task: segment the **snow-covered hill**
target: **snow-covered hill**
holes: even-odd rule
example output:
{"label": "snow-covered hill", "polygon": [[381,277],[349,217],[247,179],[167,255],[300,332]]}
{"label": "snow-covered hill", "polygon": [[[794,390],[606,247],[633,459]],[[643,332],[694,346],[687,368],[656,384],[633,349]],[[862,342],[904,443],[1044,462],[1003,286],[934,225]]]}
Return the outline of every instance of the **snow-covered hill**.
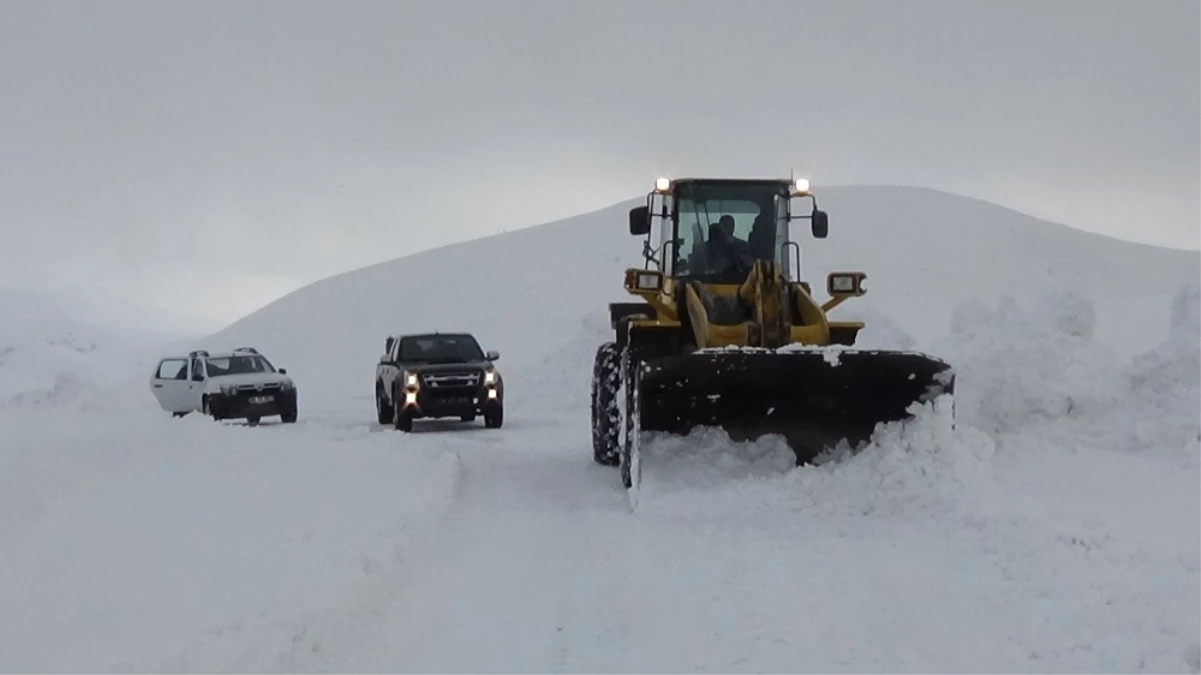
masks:
{"label": "snow-covered hill", "polygon": [[[624,268],[641,265],[641,241],[627,234],[626,213],[636,200],[570,219],[450,246],[343,274],[306,286],[231,325],[205,344],[227,347],[253,343],[279,357],[299,379],[313,382],[309,396],[343,397],[368,391],[371,371],[389,333],[431,329],[475,331],[486,347],[500,350],[504,366],[526,374],[509,382],[515,391],[534,387],[548,391],[547,402],[563,399],[558,387],[544,388],[567,377],[573,391],[585,391],[591,365],[579,357],[593,348],[607,326],[607,302],[628,300],[620,286]],[[820,205],[831,214],[830,238],[816,241],[800,231],[805,276],[819,287],[830,270],[860,269],[868,273],[867,295],[836,310],[838,316],[864,316],[873,330],[892,336],[895,326],[925,347],[948,332],[953,310],[963,302],[994,304],[1007,297],[1021,304],[1035,303],[1048,294],[1065,291],[1081,294],[1096,304],[1098,338],[1128,356],[1165,337],[1173,295],[1180,286],[1201,277],[1201,258],[1197,253],[1132,244],[1032,218],[988,203],[931,190],[887,187],[838,187],[817,191]],[[570,355],[556,361],[550,357],[565,349]]]}
{"label": "snow-covered hill", "polygon": [[[622,299],[621,271],[638,260],[639,241],[625,234],[625,204],[569,220],[431,251],[334,277],[301,289],[202,342],[210,348],[256,345],[297,377],[301,422],[250,428],[198,419],[171,420],[156,409],[139,371],[125,403],[87,412],[73,405],[0,411],[0,645],[0,670],[412,671],[1201,672],[1201,328],[1198,254],[1145,247],[1101,238],[976,201],[924,190],[846,187],[818,192],[832,219],[831,239],[805,245],[805,267],[812,280],[835,268],[868,271],[870,295],[845,307],[869,318],[869,340],[933,350],[960,368],[957,429],[949,433],[931,409],[912,424],[884,427],[861,455],[821,467],[793,468],[787,450],[771,440],[737,445],[715,432],[649,443],[640,508],[631,514],[615,471],[591,464],[586,405],[592,353],[607,331],[606,302]],[[371,391],[373,367],[388,332],[468,329],[501,353],[509,397],[505,428],[433,422],[406,436],[374,424]]]}

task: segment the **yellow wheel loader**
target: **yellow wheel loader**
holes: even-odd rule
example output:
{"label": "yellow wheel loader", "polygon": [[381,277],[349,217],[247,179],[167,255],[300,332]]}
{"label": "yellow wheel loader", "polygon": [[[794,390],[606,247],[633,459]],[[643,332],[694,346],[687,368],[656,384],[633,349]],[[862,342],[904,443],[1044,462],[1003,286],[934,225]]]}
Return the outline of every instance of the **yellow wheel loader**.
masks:
{"label": "yellow wheel loader", "polygon": [[[619,468],[627,490],[640,483],[640,432],[655,431],[685,435],[698,426],[720,427],[735,441],[753,440],[768,434],[782,435],[796,455],[798,465],[812,462],[822,451],[845,440],[853,447],[867,441],[878,423],[907,419],[909,405],[954,392],[954,371],[947,363],[922,353],[852,348],[863,322],[830,320],[828,312],[845,300],[865,294],[863,271],[833,272],[826,279],[827,301],[817,302],[808,283],[800,279],[800,246],[790,238],[790,225],[797,220],[808,220],[814,239],[828,236],[828,215],[819,208],[806,179],[658,179],[644,204],[629,211],[629,233],[646,237],[643,246],[644,267],[625,270],[624,289],[641,300],[609,305],[614,339],[600,345],[595,355],[591,396],[594,461]],[[652,220],[660,220],[658,244],[652,244]],[[811,206],[808,212],[793,207],[807,200]]]}

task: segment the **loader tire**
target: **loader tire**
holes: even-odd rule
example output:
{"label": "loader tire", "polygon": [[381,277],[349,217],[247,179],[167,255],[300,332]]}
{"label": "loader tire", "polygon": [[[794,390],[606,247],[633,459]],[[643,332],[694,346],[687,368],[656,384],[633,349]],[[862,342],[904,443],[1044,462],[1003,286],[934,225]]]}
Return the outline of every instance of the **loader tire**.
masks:
{"label": "loader tire", "polygon": [[621,381],[621,351],[614,342],[605,342],[597,349],[594,361],[594,369],[591,384],[591,424],[594,461],[599,465],[615,467],[620,465],[620,435],[621,423],[618,397]]}
{"label": "loader tire", "polygon": [[625,403],[623,417],[623,423],[620,427],[619,452],[619,464],[622,483],[627,490],[632,488],[636,483],[640,483],[640,457],[635,456],[641,432],[639,410],[640,403],[637,392],[640,387],[643,358],[642,352],[635,348],[628,347],[622,352],[619,365]]}

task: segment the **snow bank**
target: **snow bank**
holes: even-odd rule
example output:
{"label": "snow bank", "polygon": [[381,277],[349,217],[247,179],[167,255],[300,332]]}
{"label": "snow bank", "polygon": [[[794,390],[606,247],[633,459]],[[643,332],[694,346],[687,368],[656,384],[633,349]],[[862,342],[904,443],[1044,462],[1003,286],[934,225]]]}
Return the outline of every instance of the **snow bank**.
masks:
{"label": "snow bank", "polygon": [[1138,356],[1123,370],[1124,389],[1120,398],[1112,407],[1106,429],[1118,439],[1122,447],[1129,450],[1150,449],[1181,451],[1186,459],[1196,462],[1201,454],[1201,284],[1183,286],[1176,294],[1167,339],[1157,347]]}
{"label": "snow bank", "polygon": [[1201,336],[1201,284],[1193,283],[1181,287],[1174,296],[1169,334],[1171,340],[1185,342],[1191,344]]}
{"label": "snow bank", "polygon": [[0,606],[12,609],[0,623],[3,669],[19,671],[286,671],[300,649],[307,659],[321,659],[321,645],[306,639],[310,627],[322,626],[323,634],[354,629],[393,602],[392,583],[403,572],[407,553],[439,521],[456,489],[459,457],[430,446],[400,450],[397,435],[372,432],[369,425],[343,429],[303,422],[252,428],[193,417],[177,420],[159,415],[71,415],[66,425],[61,410],[22,409],[0,412],[0,542]]}
{"label": "snow bank", "polygon": [[995,308],[980,302],[961,303],[953,310],[950,337],[934,345],[931,350],[956,368],[956,391],[958,419],[987,433],[1002,434],[1023,430],[1031,424],[1091,415],[1108,408],[1120,384],[1114,353],[1094,340],[1095,316],[1091,301],[1077,294],[1058,293],[1046,296],[1032,308],[1021,308],[1011,298],[1002,299]]}

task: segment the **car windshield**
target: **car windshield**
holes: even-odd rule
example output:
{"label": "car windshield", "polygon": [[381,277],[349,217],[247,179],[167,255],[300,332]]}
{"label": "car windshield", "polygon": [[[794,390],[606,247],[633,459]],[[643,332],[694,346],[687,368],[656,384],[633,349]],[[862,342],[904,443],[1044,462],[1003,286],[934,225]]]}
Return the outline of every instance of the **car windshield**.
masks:
{"label": "car windshield", "polygon": [[483,360],[484,355],[476,340],[471,335],[429,335],[425,336],[413,336],[401,338],[397,360],[405,362],[440,363],[456,363]]}
{"label": "car windshield", "polygon": [[206,359],[208,377],[218,377],[226,375],[231,375],[255,373],[275,373],[274,367],[262,355],[235,355],[224,357],[210,357]]}

